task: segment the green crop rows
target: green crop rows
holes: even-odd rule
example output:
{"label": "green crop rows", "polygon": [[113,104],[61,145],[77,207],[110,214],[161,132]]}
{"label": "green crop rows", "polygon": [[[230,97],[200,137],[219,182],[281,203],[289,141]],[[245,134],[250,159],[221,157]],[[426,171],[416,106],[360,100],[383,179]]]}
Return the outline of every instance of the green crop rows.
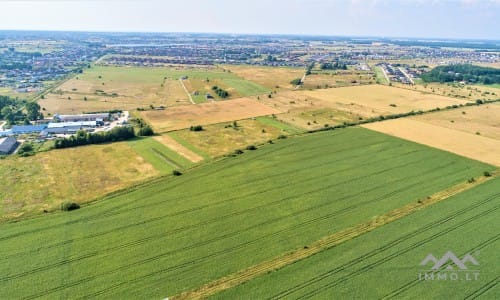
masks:
{"label": "green crop rows", "polygon": [[[190,170],[180,177],[167,177],[130,192],[120,194],[74,211],[1,225],[0,236],[0,289],[4,298],[157,298],[171,296],[287,252],[421,198],[494,168],[490,166],[441,151],[360,128],[341,130],[285,139],[235,157],[212,162]],[[351,253],[344,253],[343,257],[351,257]],[[435,252],[443,249],[428,248]]]}

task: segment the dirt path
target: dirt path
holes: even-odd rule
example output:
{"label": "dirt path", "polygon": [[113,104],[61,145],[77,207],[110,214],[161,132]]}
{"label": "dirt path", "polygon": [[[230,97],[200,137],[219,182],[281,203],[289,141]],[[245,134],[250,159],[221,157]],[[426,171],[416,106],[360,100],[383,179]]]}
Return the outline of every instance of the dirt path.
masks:
{"label": "dirt path", "polygon": [[267,261],[261,263],[206,284],[195,290],[185,292],[168,299],[202,299],[227,289],[231,288],[249,281],[259,276],[284,267],[306,258],[375,229],[389,223],[402,218],[410,214],[474,187],[499,175],[497,170],[496,175],[489,177],[481,177],[472,183],[465,182],[438,192],[428,197],[389,212],[374,219],[368,222],[359,224],[353,227],[340,231],[304,247]]}
{"label": "dirt path", "polygon": [[167,135],[161,135],[163,136],[158,136],[154,137],[155,139],[163,144],[172,150],[178,153],[192,162],[196,163],[202,161],[203,159],[204,158],[185,147],[179,143],[174,139],[171,137]]}
{"label": "dirt path", "polygon": [[184,90],[187,95],[189,99],[192,104],[196,104],[193,100],[191,95],[185,86],[183,80],[181,79],[179,79],[179,81]]}

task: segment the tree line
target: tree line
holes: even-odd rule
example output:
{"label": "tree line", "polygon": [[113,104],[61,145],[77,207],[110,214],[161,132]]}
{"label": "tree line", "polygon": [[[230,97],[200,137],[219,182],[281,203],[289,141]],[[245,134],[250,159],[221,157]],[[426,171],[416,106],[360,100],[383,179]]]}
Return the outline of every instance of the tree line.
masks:
{"label": "tree line", "polygon": [[120,127],[115,127],[109,131],[103,132],[93,133],[89,133],[83,130],[79,130],[76,134],[66,138],[59,138],[55,140],[55,148],[57,149],[73,147],[86,145],[93,144],[98,144],[102,143],[122,141],[130,139],[136,137],[136,135],[133,127],[129,126],[118,126]]}
{"label": "tree line", "polygon": [[472,83],[491,84],[500,83],[500,69],[477,66],[469,64],[457,64],[455,65],[439,66],[421,75],[422,80],[426,82],[439,82],[443,83],[445,82],[464,81]]}

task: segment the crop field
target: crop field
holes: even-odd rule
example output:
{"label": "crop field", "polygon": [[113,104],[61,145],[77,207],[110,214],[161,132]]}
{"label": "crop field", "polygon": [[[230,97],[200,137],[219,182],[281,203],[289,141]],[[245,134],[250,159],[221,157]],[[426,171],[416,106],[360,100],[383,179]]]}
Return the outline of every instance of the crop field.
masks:
{"label": "crop field", "polygon": [[159,171],[161,175],[170,174],[175,169],[183,169],[191,166],[192,162],[188,159],[176,151],[167,147],[156,139],[154,138],[139,138],[128,142],[129,146],[133,149],[147,161],[155,167],[155,169]]}
{"label": "crop field", "polygon": [[191,150],[180,143],[169,135],[165,134],[166,135],[156,136],[155,138],[156,140],[164,145],[168,148],[177,153],[186,159],[194,163],[201,162],[204,158],[200,155]]}
{"label": "crop field", "polygon": [[445,84],[439,83],[425,83],[413,85],[406,85],[397,83],[393,83],[393,86],[401,88],[413,90],[422,92],[432,94],[450,97],[472,101],[476,101],[478,99],[491,100],[495,100],[500,98],[500,91],[493,85],[466,85],[455,83],[449,83]]}
{"label": "crop field", "polygon": [[500,103],[493,103],[485,105],[466,107],[454,110],[437,112],[435,113],[422,115],[414,118],[416,120],[427,122],[431,124],[452,129],[480,135],[484,137],[500,140]]}
{"label": "crop field", "polygon": [[[495,168],[488,165],[424,146],[360,128],[340,130],[290,138],[246,152],[237,157],[214,161],[188,171],[178,177],[165,177],[128,192],[115,195],[75,211],[2,225],[0,233],[0,289],[6,298],[131,298],[164,298],[188,290],[316,241],[323,237],[371,219],[376,216],[418,200]],[[454,240],[474,248],[481,235],[473,234],[468,239],[458,238]],[[488,238],[487,233],[495,230],[491,225],[481,236]],[[482,224],[489,224],[492,220],[488,215]],[[342,258],[351,253],[341,251]],[[435,252],[443,249],[428,248]]]}
{"label": "crop field", "polygon": [[374,76],[371,72],[350,70],[339,70],[335,71],[315,71],[310,75],[306,76],[305,80],[301,89],[307,90],[308,89],[321,89],[335,87],[343,87],[357,85],[364,85],[374,83],[376,82]]}
{"label": "crop field", "polygon": [[[397,299],[466,298],[493,299],[498,298],[498,274],[500,270],[500,258],[497,253],[500,246],[500,234],[491,224],[497,224],[500,217],[500,179],[497,178],[408,216],[313,256],[257,278],[247,283],[214,295],[211,299],[352,299]],[[448,274],[448,280],[419,280],[419,274],[431,268],[431,263],[425,267],[419,265],[427,255],[432,254],[439,259],[448,251],[452,251],[461,259],[468,253],[478,260],[479,266],[468,264],[469,269],[477,269],[479,273],[478,280],[466,280],[466,271],[459,272],[461,280],[450,280],[451,271],[439,272]],[[470,279],[475,277],[469,272]]]}
{"label": "crop field", "polygon": [[260,116],[269,115],[280,112],[274,109],[249,98],[242,98],[233,100],[207,103],[191,106],[185,106],[173,107],[165,110],[157,111],[145,111],[140,113],[141,117],[151,124],[156,132],[165,132],[187,128],[196,125],[205,125],[244,119]]}
{"label": "crop field", "polygon": [[146,161],[124,142],[108,145],[96,145],[50,151],[36,154],[30,157],[23,157],[13,156],[0,160],[0,173],[4,177],[3,182],[0,186],[0,220],[39,213],[43,210],[51,210],[59,208],[59,204],[64,201],[85,202],[108,193],[159,174],[159,171]]}
{"label": "crop field", "polygon": [[275,120],[265,117],[261,117],[254,120],[250,119],[237,121],[235,127],[233,122],[223,123],[205,126],[203,131],[194,132],[187,129],[174,132],[176,136],[213,157],[221,156],[230,152],[236,149],[244,150],[248,145],[256,145],[267,142],[270,140],[275,140],[278,136],[299,132],[299,130]]}
{"label": "crop field", "polygon": [[238,76],[261,85],[271,90],[293,89],[296,87],[290,83],[293,79],[301,78],[306,71],[302,68],[268,67],[237,65],[223,65],[222,67],[230,71]]}
{"label": "crop field", "polygon": [[198,90],[197,102],[204,102],[205,93],[209,92],[218,99],[212,90],[212,86],[216,85],[227,90],[230,94],[230,98],[235,98],[264,93],[269,90],[255,83],[245,80],[230,73],[214,67],[171,67],[159,68],[125,67],[95,66],[88,69],[84,69],[83,74],[79,74],[66,82],[40,100],[40,105],[45,108],[48,113],[72,113],[84,111],[97,111],[102,110],[144,108],[163,106],[167,107],[191,104],[188,97],[179,80],[182,76],[187,76],[186,85],[190,94]]}
{"label": "crop field", "polygon": [[282,112],[276,118],[304,129],[317,129],[327,125],[331,126],[348,122],[356,122],[360,120],[385,115],[432,109],[438,107],[443,107],[468,103],[467,101],[423,93],[381,85],[367,85],[361,86],[314,90],[310,91],[293,91],[277,93],[270,98],[261,97],[261,102]]}
{"label": "crop field", "polygon": [[362,125],[363,127],[394,136],[423,144],[454,153],[493,165],[500,166],[500,155],[498,155],[498,149],[500,149],[500,140],[485,137],[475,134],[439,126],[413,119],[405,118],[398,119]]}

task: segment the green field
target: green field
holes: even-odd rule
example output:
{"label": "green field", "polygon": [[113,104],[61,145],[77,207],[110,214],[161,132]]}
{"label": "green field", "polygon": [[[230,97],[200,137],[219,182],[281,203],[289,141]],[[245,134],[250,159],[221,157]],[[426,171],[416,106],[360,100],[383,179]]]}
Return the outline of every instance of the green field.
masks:
{"label": "green field", "polygon": [[[497,287],[500,268],[500,257],[498,251],[500,244],[500,234],[493,224],[497,224],[500,217],[500,179],[497,178],[426,209],[384,226],[374,231],[274,272],[267,274],[235,288],[214,295],[214,299],[310,299],[434,299],[459,299],[480,297],[482,299],[497,299],[500,295]],[[479,273],[478,280],[468,280],[463,270],[458,280],[420,280],[418,274],[430,268],[431,263],[426,268],[418,265],[430,252],[439,259],[448,251],[453,251],[460,259],[469,252],[478,260],[479,266],[468,265],[469,269],[477,269]]]}
{"label": "green field", "polygon": [[148,162],[154,166],[162,175],[170,173],[175,169],[183,169],[188,167],[193,164],[188,160],[176,152],[171,150],[152,138],[140,138],[128,142],[130,146]]}
{"label": "green field", "polygon": [[[236,157],[212,162],[188,171],[180,177],[167,177],[128,193],[119,194],[76,211],[0,225],[0,289],[5,298],[162,298],[180,293],[308,244],[326,236],[422,198],[494,168],[484,164],[441,151],[360,128],[342,130],[289,138]],[[471,247],[475,247],[478,236],[471,237]],[[428,248],[435,252],[443,249]],[[487,216],[484,222],[492,222]],[[415,264],[422,258],[416,257]]]}

